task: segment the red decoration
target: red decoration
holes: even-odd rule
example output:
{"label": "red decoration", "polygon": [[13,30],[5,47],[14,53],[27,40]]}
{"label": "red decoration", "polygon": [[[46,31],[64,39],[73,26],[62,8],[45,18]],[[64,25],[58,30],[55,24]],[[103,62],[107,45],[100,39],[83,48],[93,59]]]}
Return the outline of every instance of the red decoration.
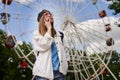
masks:
{"label": "red decoration", "polygon": [[1,17],[0,18],[3,24],[7,24],[10,19],[10,14],[8,13],[2,12],[4,13],[0,13]]}
{"label": "red decoration", "polygon": [[105,31],[107,32],[111,30],[110,24],[106,24],[105,26],[106,30]]}
{"label": "red decoration", "polygon": [[103,75],[105,75],[109,73],[109,71],[105,68],[102,72]]}
{"label": "red decoration", "polygon": [[28,67],[28,63],[27,63],[25,58],[20,58],[20,61],[21,59],[19,66],[20,64],[20,71],[22,74],[22,76],[26,76],[26,71]]}
{"label": "red decoration", "polygon": [[28,66],[28,65],[25,59],[22,59],[22,63],[21,61],[20,66],[22,68],[27,68]]}
{"label": "red decoration", "polygon": [[[5,4],[10,5],[11,4],[13,0],[2,0],[2,3]],[[6,3],[6,1],[7,1],[7,2]]]}
{"label": "red decoration", "polygon": [[111,37],[107,39],[106,42],[107,46],[110,46],[114,44],[114,41]]}
{"label": "red decoration", "polygon": [[11,35],[10,36],[9,35],[5,41],[5,46],[8,48],[13,48],[15,46],[15,42],[16,40],[15,36]]}
{"label": "red decoration", "polygon": [[103,10],[100,12],[99,13],[100,18],[102,18],[106,16],[107,15],[105,10]]}

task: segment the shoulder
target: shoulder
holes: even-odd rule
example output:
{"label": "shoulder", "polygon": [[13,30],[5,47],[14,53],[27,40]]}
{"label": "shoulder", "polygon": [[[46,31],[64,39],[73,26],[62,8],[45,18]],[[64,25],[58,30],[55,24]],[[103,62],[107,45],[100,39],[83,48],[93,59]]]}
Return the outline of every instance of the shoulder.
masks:
{"label": "shoulder", "polygon": [[34,35],[35,35],[39,34],[38,30],[34,30],[32,33]]}
{"label": "shoulder", "polygon": [[33,34],[33,38],[35,38],[35,39],[40,37],[40,34],[38,30],[34,30],[32,34]]}

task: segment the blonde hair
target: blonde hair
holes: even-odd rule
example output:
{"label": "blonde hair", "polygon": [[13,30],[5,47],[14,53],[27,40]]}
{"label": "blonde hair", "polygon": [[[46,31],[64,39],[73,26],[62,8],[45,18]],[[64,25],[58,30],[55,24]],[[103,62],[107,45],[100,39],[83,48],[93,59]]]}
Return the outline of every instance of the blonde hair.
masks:
{"label": "blonde hair", "polygon": [[[39,32],[43,37],[47,31],[47,29],[44,22],[44,17],[42,16],[39,22]],[[51,33],[52,37],[54,37],[56,33],[56,32],[54,28],[54,22],[50,25],[52,25]]]}

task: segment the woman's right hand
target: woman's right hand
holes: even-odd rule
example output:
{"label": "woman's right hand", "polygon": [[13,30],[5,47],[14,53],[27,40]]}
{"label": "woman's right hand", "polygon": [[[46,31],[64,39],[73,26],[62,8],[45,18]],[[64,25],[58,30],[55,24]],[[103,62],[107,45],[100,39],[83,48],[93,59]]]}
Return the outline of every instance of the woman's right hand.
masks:
{"label": "woman's right hand", "polygon": [[46,28],[47,28],[47,32],[51,35],[52,35],[51,32],[52,27],[51,23],[50,18],[45,18],[44,20]]}
{"label": "woman's right hand", "polygon": [[47,29],[47,30],[51,30],[52,27],[50,17],[47,17],[47,15],[44,19],[45,25]]}

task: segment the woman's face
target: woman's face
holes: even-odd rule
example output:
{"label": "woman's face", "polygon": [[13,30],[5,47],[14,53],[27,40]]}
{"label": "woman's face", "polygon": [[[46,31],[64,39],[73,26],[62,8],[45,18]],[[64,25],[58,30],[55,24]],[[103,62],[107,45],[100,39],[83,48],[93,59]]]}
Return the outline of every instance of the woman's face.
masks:
{"label": "woman's face", "polygon": [[53,22],[53,17],[51,13],[50,12],[46,12],[43,14],[44,18],[45,21],[49,21],[49,19],[52,24]]}

